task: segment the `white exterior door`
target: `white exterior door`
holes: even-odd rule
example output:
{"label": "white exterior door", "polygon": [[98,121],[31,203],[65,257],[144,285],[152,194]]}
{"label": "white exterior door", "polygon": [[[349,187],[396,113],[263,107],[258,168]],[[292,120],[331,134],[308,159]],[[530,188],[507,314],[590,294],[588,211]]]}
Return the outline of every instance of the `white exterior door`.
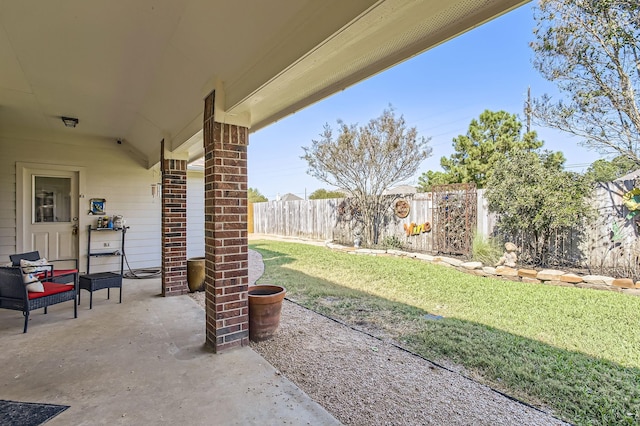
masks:
{"label": "white exterior door", "polygon": [[69,170],[23,168],[22,177],[22,221],[23,225],[22,252],[39,251],[40,256],[51,260],[62,259],[78,259],[78,200],[79,196],[78,183],[78,172]]}

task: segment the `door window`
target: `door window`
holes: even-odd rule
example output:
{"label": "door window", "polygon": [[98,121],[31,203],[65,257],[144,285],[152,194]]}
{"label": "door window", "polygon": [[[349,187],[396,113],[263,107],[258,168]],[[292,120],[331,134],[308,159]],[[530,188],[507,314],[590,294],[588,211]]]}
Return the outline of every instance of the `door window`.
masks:
{"label": "door window", "polygon": [[71,222],[71,178],[62,177],[34,176],[33,181],[33,202],[32,223],[55,222]]}

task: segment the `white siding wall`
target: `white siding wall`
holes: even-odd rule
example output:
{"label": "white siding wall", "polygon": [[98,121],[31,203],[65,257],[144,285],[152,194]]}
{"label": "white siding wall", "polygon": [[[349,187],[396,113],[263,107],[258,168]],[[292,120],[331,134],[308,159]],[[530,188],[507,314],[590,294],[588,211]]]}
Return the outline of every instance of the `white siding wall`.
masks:
{"label": "white siding wall", "polygon": [[204,226],[204,172],[189,170],[187,174],[187,258],[198,257],[203,257],[205,253]]}
{"label": "white siding wall", "polygon": [[9,262],[9,254],[15,253],[16,231],[16,200],[15,185],[16,181],[15,172],[15,160],[13,163],[9,162],[7,157],[8,153],[7,150],[0,139],[0,264],[4,264]]}
{"label": "white siding wall", "polygon": [[[89,199],[94,198],[105,198],[107,215],[122,214],[130,228],[126,237],[126,256],[131,268],[142,268],[159,267],[161,263],[161,197],[152,198],[151,184],[160,181],[159,168],[148,169],[132,158],[127,151],[126,145],[119,145],[113,140],[82,138],[74,138],[64,142],[39,139],[19,139],[0,136],[0,263],[9,262],[8,255],[16,252],[16,162],[23,162],[86,167],[85,190],[79,201],[79,233],[80,270],[86,271],[87,230],[88,224],[95,224],[97,217],[89,215]],[[93,258],[91,273],[119,269],[119,257]],[[109,238],[100,234],[99,238]]]}

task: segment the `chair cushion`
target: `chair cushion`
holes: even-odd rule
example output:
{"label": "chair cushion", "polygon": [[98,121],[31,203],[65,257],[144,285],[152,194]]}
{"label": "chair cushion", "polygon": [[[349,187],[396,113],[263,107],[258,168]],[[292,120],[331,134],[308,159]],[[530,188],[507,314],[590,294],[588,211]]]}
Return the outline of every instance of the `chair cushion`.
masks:
{"label": "chair cushion", "polygon": [[36,292],[28,292],[28,299],[34,299],[51,295],[65,292],[74,290],[74,287],[64,284],[60,284],[48,282],[41,282],[44,288],[44,292],[34,293]]}

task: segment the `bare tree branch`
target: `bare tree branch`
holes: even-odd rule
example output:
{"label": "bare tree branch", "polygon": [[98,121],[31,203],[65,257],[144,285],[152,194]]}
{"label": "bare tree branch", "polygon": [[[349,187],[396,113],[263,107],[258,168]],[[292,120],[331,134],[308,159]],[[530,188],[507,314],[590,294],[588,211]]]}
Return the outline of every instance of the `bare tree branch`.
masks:
{"label": "bare tree branch", "polygon": [[335,138],[330,126],[326,124],[319,140],[313,140],[310,147],[303,147],[305,154],[301,157],[308,162],[308,174],[328,184],[350,192],[361,212],[365,233],[365,242],[375,244],[377,237],[377,227],[384,211],[388,207],[382,202],[384,191],[410,178],[417,171],[423,160],[431,154],[431,149],[428,145],[428,138],[419,138],[416,128],[407,128],[403,115],[396,119],[393,109],[389,108],[378,117],[369,121],[365,126],[347,125],[338,119],[339,133]]}
{"label": "bare tree branch", "polygon": [[534,33],[536,40],[531,45],[536,55],[534,65],[547,80],[556,82],[561,92],[569,98],[567,102],[554,102],[548,95],[534,101],[534,117],[538,123],[562,130],[580,137],[583,144],[605,154],[624,155],[640,166],[640,18],[640,5],[637,0],[541,0],[535,16],[537,24]]}

